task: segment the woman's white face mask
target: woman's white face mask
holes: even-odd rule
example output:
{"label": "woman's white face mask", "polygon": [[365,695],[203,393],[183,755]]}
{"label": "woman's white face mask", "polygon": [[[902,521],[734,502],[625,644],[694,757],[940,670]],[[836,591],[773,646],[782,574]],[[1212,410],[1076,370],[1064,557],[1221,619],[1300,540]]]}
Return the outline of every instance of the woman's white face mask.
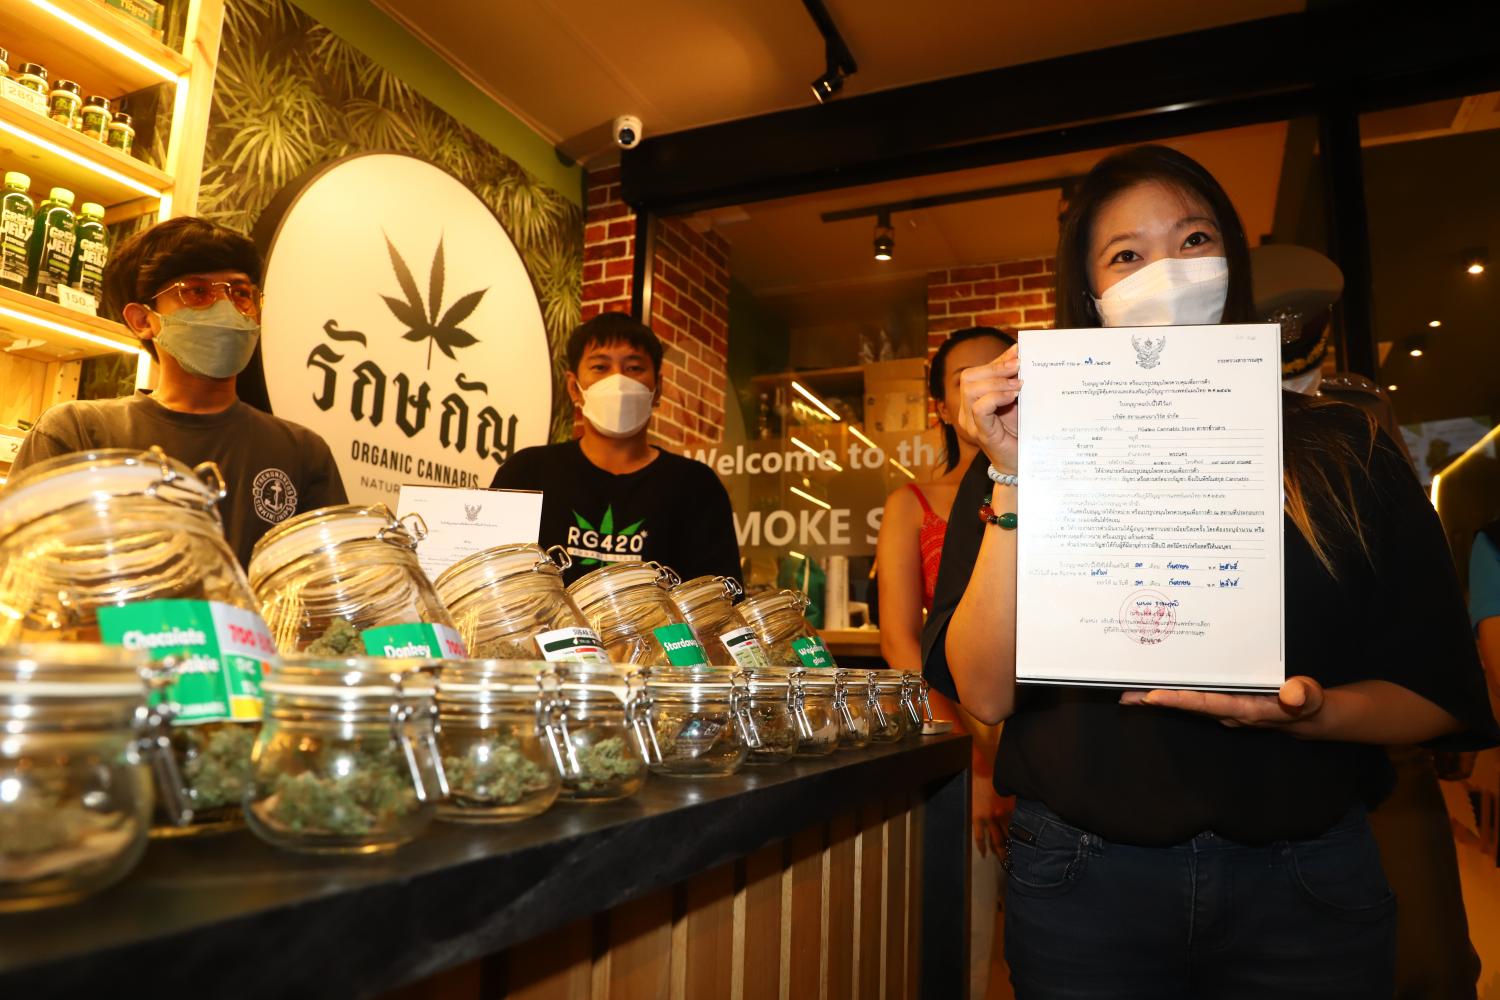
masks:
{"label": "woman's white face mask", "polygon": [[1220,323],[1227,298],[1228,271],[1226,257],[1166,257],[1148,264],[1111,286],[1094,300],[1104,327],[1210,325]]}

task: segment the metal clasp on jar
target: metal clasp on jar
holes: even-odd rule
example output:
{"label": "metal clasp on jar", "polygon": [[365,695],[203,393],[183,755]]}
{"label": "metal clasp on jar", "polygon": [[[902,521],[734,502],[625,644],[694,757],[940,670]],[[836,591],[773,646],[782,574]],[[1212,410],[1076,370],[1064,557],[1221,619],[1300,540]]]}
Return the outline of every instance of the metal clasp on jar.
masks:
{"label": "metal clasp on jar", "polygon": [[534,569],[538,571],[554,568],[560,571],[566,571],[573,565],[572,558],[563,546],[555,545],[545,550],[543,557],[535,564]]}
{"label": "metal clasp on jar", "polygon": [[422,740],[432,766],[436,784],[436,796],[429,790],[417,752],[417,745],[410,734],[410,725],[417,714],[417,707],[407,701],[403,685],[410,673],[398,673],[391,675],[396,692],[390,708],[392,736],[401,749],[413,782],[414,791],[418,801],[423,803],[449,797],[450,792],[436,740],[436,720],[438,711],[434,700],[430,699],[427,707],[428,723]]}
{"label": "metal clasp on jar", "polygon": [[847,686],[849,671],[840,669],[834,672],[834,688],[833,703],[843,736],[857,737],[860,735],[858,728],[847,702],[848,690]]}
{"label": "metal clasp on jar", "polygon": [[411,512],[397,519],[387,508],[386,512],[391,521],[376,532],[376,539],[402,545],[413,550],[428,534],[428,528],[419,512]]}
{"label": "metal clasp on jar", "polygon": [[544,703],[538,700],[538,723],[545,735],[558,773],[564,779],[576,779],[582,776],[582,768],[568,730],[567,720],[571,705],[568,699],[555,695]]}
{"label": "metal clasp on jar", "polygon": [[671,568],[653,561],[644,564],[649,567],[655,569],[657,573],[656,584],[664,589],[669,591],[682,583],[681,577]]}
{"label": "metal clasp on jar", "polygon": [[732,577],[719,577],[723,591],[723,595],[732,605],[744,596],[744,590],[739,581]]}
{"label": "metal clasp on jar", "polygon": [[749,675],[742,670],[732,674],[731,682],[730,711],[742,739],[749,749],[754,750],[763,748],[765,744],[761,736],[753,714]]}
{"label": "metal clasp on jar", "polygon": [[885,732],[891,725],[879,702],[877,681],[875,674],[872,670],[866,674],[866,688],[867,692],[866,703],[870,733]]}
{"label": "metal clasp on jar", "polygon": [[801,683],[806,675],[806,669],[798,667],[788,673],[788,705],[800,741],[812,740],[815,734],[806,710],[806,692]]}
{"label": "metal clasp on jar", "polygon": [[149,702],[153,693],[166,688],[173,680],[179,663],[173,658],[169,657],[141,671],[141,679],[146,691],[146,703],[136,710],[134,725],[137,734],[134,746],[149,764],[160,805],[165,815],[178,827],[187,826],[194,821],[194,810],[182,778],[171,742],[171,723],[175,713],[166,702],[150,707]]}
{"label": "metal clasp on jar", "polygon": [[[915,729],[919,731],[926,721],[931,720],[930,709],[927,705],[926,690],[923,681],[915,674],[910,671],[903,673],[900,695],[900,704]],[[927,715],[926,719],[923,718],[923,713],[919,708],[919,703],[925,708]]]}
{"label": "metal clasp on jar", "polygon": [[627,678],[627,692],[624,711],[626,723],[635,740],[647,765],[663,763],[663,755],[655,733],[653,708],[655,702],[645,688],[642,678],[643,671],[632,671]]}

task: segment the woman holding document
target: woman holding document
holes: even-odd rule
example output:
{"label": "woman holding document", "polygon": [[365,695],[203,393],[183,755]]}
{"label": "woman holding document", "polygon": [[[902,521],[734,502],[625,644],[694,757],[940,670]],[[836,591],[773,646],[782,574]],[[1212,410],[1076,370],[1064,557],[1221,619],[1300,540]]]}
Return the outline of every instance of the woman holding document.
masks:
{"label": "woman holding document", "polygon": [[[995,483],[972,576],[956,605],[937,594],[927,674],[941,688],[946,668],[962,704],[983,722],[1008,720],[996,764],[998,790],[1020,797],[1011,825],[1006,939],[1017,997],[1359,997],[1391,995],[1395,906],[1364,814],[1390,787],[1390,767],[1378,745],[1445,739],[1446,747],[1480,747],[1498,740],[1452,566],[1437,518],[1400,453],[1358,409],[1290,394],[1283,396],[1285,682],[1277,694],[1018,686],[1016,680],[1017,493],[1019,358],[1014,348],[996,361],[964,372],[962,417],[992,463]],[[1254,322],[1247,243],[1235,210],[1221,186],[1195,161],[1170,149],[1147,146],[1108,157],[1083,180],[1065,216],[1058,251],[1059,328],[1178,326]],[[1221,648],[1215,657],[1232,662],[1237,649]]]}

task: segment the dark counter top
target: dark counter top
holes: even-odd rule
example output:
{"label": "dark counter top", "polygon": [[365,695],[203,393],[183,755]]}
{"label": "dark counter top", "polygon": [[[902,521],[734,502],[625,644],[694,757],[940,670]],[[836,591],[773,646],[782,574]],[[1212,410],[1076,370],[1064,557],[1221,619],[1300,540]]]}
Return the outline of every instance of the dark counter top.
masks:
{"label": "dark counter top", "polygon": [[435,822],[421,839],[388,856],[312,857],[276,851],[246,832],[153,842],[142,864],[119,885],[73,906],[0,916],[0,996],[34,998],[111,988],[165,995],[241,996],[370,995],[503,949],[566,923],[692,876],[894,791],[923,788],[965,770],[969,761],[968,737],[948,735],[761,768],[723,779],[676,779],[653,776],[632,800],[589,806],[560,803],[541,817],[511,825],[475,826]]}

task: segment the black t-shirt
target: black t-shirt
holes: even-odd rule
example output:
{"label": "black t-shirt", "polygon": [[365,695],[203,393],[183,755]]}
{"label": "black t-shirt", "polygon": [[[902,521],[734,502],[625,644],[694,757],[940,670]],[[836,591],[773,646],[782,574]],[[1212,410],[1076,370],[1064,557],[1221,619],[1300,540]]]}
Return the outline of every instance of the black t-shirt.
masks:
{"label": "black t-shirt", "polygon": [[706,574],[741,578],[738,546],[728,493],[710,468],[702,463],[663,451],[643,469],[620,476],[594,466],[576,441],[524,449],[504,463],[493,478],[492,488],[541,490],[544,495],[539,543],[544,547],[564,546],[574,563],[564,575],[567,583],[610,562],[655,561],[673,569],[685,580]]}
{"label": "black t-shirt", "polygon": [[169,410],[141,391],[131,397],[112,400],[67,402],[48,408],[26,437],[12,467],[13,475],[28,466],[62,454],[106,448],[144,449],[158,444],[168,455],[191,466],[210,460],[218,465],[228,491],[219,508],[228,542],[243,567],[247,565],[254,545],[271,527],[298,513],[347,502],[344,486],[327,443],[316,433],[239,401],[220,413],[196,414]]}
{"label": "black t-shirt", "polygon": [[[1022,685],[1015,714],[1006,721],[996,764],[996,789],[1041,801],[1070,823],[1117,842],[1151,846],[1176,844],[1206,830],[1248,844],[1320,835],[1360,800],[1371,807],[1387,794],[1394,776],[1382,747],[1298,739],[1282,732],[1233,727],[1180,711],[1118,705],[1119,691]],[[1461,719],[1466,731],[1432,743],[1447,749],[1476,749],[1500,741],[1442,527],[1413,473],[1390,439],[1380,434],[1368,478],[1357,476],[1353,501],[1363,520],[1374,565],[1348,546],[1333,555],[1340,579],[1331,578],[1290,520],[1284,524],[1286,657],[1288,675],[1309,675],[1328,687],[1374,678],[1400,684]],[[924,674],[937,689],[956,697],[944,650],[948,624],[968,582],[984,531],[975,511],[989,490],[982,455],[961,483],[945,543],[933,609],[923,634]],[[1316,419],[1332,421],[1352,436],[1366,435],[1364,418],[1345,406],[1316,410]]]}

